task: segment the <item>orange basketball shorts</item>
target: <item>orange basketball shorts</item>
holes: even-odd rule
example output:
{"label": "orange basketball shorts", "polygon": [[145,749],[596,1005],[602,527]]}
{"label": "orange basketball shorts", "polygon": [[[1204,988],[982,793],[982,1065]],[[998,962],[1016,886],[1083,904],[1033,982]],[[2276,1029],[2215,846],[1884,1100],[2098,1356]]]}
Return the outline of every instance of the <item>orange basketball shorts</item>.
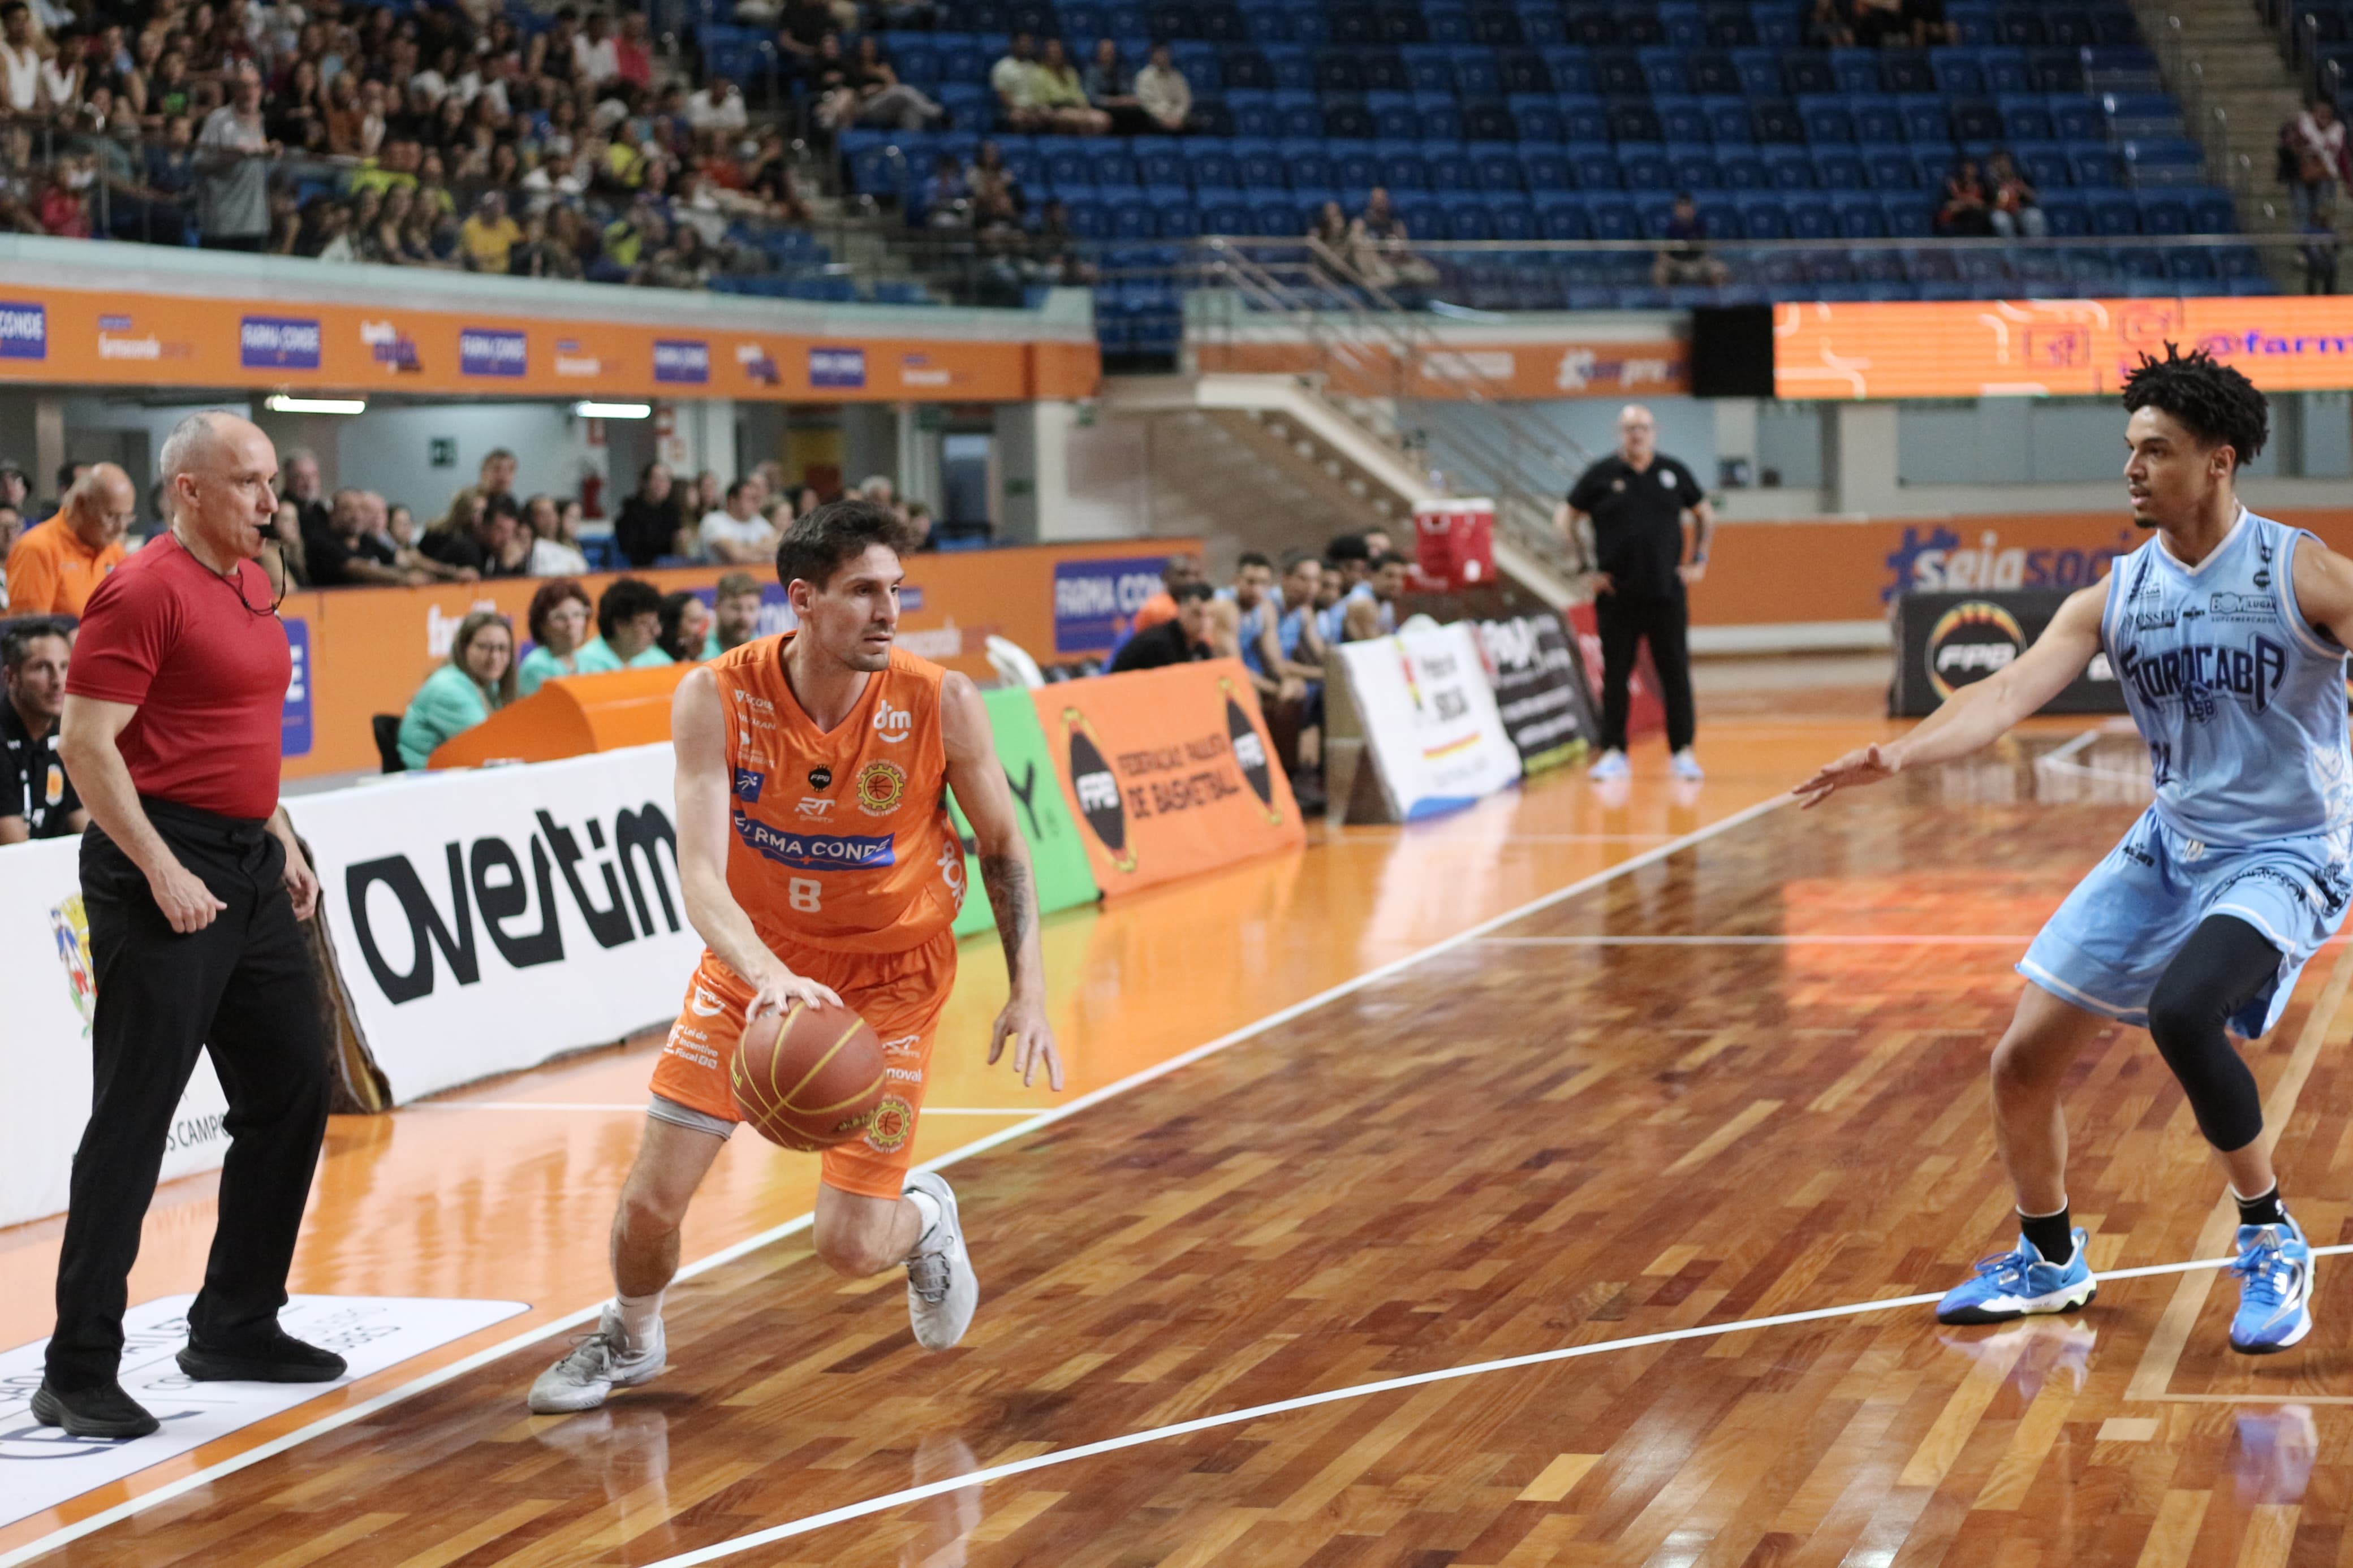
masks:
{"label": "orange basketball shorts", "polygon": [[[869,1133],[822,1154],[821,1181],[846,1193],[884,1199],[899,1197],[911,1158],[936,1028],[956,972],[956,942],[951,931],[944,931],[922,946],[896,954],[848,953],[809,949],[778,952],[794,973],[828,986],[874,1029],[882,1043],[888,1088]],[[687,988],[681,1011],[657,1060],[651,1085],[655,1094],[729,1123],[742,1121],[730,1088],[730,1071],[754,990],[707,949]]]}

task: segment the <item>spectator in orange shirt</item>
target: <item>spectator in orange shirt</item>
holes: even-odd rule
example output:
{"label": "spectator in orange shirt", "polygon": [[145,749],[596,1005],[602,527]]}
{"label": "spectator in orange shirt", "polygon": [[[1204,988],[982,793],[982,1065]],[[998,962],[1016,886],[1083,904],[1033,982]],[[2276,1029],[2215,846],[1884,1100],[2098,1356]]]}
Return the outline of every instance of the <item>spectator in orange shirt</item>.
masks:
{"label": "spectator in orange shirt", "polygon": [[6,561],[7,608],[10,615],[79,616],[95,588],[127,557],[121,537],[135,516],[137,491],[123,468],[108,462],[91,466],[67,491],[58,513],[47,522],[24,533],[10,551]]}
{"label": "spectator in orange shirt", "polygon": [[1131,635],[1141,633],[1176,618],[1178,614],[1177,593],[1191,585],[1207,582],[1202,560],[1197,555],[1181,554],[1169,558],[1162,571],[1163,590],[1148,598],[1138,609],[1133,620]]}

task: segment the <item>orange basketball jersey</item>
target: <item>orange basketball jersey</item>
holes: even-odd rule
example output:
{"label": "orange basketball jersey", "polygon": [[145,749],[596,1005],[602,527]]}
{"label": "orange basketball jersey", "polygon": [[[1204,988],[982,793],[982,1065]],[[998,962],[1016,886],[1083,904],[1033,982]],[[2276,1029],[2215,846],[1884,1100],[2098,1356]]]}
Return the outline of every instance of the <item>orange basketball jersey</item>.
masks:
{"label": "orange basketball jersey", "polygon": [[860,700],[836,730],[821,733],[792,692],[784,674],[783,653],[792,633],[754,639],[710,662],[724,707],[733,833],[728,863],[729,889],[767,945],[783,952],[800,947],[892,954],[918,947],[954,923],[965,893],[965,851],[945,805],[945,761],[940,707],[943,668],[894,648],[887,670],[871,674]]}

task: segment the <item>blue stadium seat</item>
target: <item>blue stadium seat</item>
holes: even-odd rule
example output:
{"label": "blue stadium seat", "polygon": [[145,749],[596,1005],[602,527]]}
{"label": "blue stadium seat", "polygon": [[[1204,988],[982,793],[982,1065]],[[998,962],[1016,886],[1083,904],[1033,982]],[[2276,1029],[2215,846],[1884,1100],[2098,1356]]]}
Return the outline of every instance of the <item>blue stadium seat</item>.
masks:
{"label": "blue stadium seat", "polygon": [[2076,186],[2087,188],[2112,188],[2120,183],[2119,164],[2116,153],[2105,147],[2077,145],[2070,153]]}
{"label": "blue stadium seat", "polygon": [[1736,48],[1731,51],[1731,58],[1744,84],[1745,96],[1753,99],[1770,99],[1781,96],[1786,89],[1782,87],[1780,70],[1781,51],[1774,48],[1758,47],[1755,48]]}
{"label": "blue stadium seat", "polygon": [[1588,205],[1588,217],[1593,237],[1607,240],[1630,240],[1641,237],[1635,207],[1621,196],[1602,196],[1593,199]]}
{"label": "blue stadium seat", "polygon": [[2178,236],[2189,232],[2191,226],[2188,205],[2178,193],[2168,190],[2143,190],[2136,194],[2140,232],[2149,236]]}
{"label": "blue stadium seat", "polygon": [[1694,90],[1683,52],[1672,47],[1642,49],[1637,52],[1637,58],[1649,91],[1654,97],[1664,95],[1686,95]]}
{"label": "blue stadium seat", "polygon": [[1539,233],[1546,239],[1570,241],[1589,239],[1591,235],[1584,204],[1574,195],[1556,193],[1538,196],[1533,205]]}
{"label": "blue stadium seat", "polygon": [[1799,99],[1798,105],[1808,142],[1814,144],[1837,143],[1852,144],[1855,140],[1853,120],[1843,101],[1836,98],[1810,97]]}
{"label": "blue stadium seat", "polygon": [[1851,98],[1847,106],[1852,116],[1858,142],[1866,145],[1905,141],[1901,100],[1889,96],[1869,95]]}
{"label": "blue stadium seat", "polygon": [[1697,191],[1715,189],[1721,183],[1722,166],[1713,147],[1671,144],[1667,149],[1667,161],[1672,170],[1672,184],[1678,188]]}
{"label": "blue stadium seat", "polygon": [[1532,147],[1524,143],[1518,150],[1524,184],[1530,192],[1563,191],[1575,188],[1575,175],[1565,151],[1556,147]]}
{"label": "blue stadium seat", "polygon": [[1580,95],[1596,95],[1599,90],[1589,52],[1579,47],[1565,46],[1543,49],[1540,53],[1555,93]]}
{"label": "blue stadium seat", "polygon": [[1647,103],[1620,101],[1612,105],[1609,113],[1610,139],[1618,144],[1659,144],[1665,141],[1664,133],[1657,114]]}
{"label": "blue stadium seat", "polygon": [[2079,95],[2052,94],[2044,100],[2051,114],[2054,138],[2064,141],[2105,141],[2108,133],[2106,125],[2095,100]]}
{"label": "blue stadium seat", "polygon": [[1459,144],[1442,143],[1424,143],[1422,151],[1429,170],[1431,189],[1440,193],[1475,189],[1477,185],[1476,166],[1471,155]]}
{"label": "blue stadium seat", "polygon": [[2237,232],[2235,208],[2228,193],[2210,186],[2184,192],[2189,209],[2190,232],[2200,234],[2221,234]]}
{"label": "blue stadium seat", "polygon": [[1524,173],[1517,148],[1510,143],[1474,143],[1469,149],[1479,191],[1493,194],[1522,195],[1524,189]]}
{"label": "blue stadium seat", "polygon": [[2011,142],[2053,140],[2058,134],[2048,103],[2039,95],[2008,95],[1994,101],[2005,137]]}
{"label": "blue stadium seat", "polygon": [[1930,50],[1930,67],[1936,89],[1948,97],[1983,97],[1990,91],[1983,64],[1977,51],[1952,47]]}
{"label": "blue stadium seat", "polygon": [[1827,53],[1835,86],[1833,90],[1847,96],[1891,90],[1883,85],[1883,62],[1890,57],[1877,50],[1863,48],[1833,48]]}
{"label": "blue stadium seat", "polygon": [[1832,191],[1861,191],[1871,184],[1863,159],[1853,149],[1832,146],[1813,148],[1814,183],[1817,188]]}
{"label": "blue stadium seat", "polygon": [[1466,192],[1441,198],[1448,228],[1452,238],[1461,241],[1493,240],[1496,236],[1490,208],[1484,197],[1476,193]]}
{"label": "blue stadium seat", "polygon": [[2131,195],[2114,190],[2100,190],[2091,194],[2087,200],[2093,233],[2102,236],[2131,236],[2138,231],[2138,208]]}
{"label": "blue stadium seat", "polygon": [[1769,181],[1762,158],[1751,150],[1718,148],[1715,153],[1721,184],[1726,190],[1755,191],[1767,188]]}
{"label": "blue stadium seat", "polygon": [[2052,237],[2072,238],[2084,237],[2091,233],[2091,220],[2088,207],[2084,198],[2071,190],[2044,188],[2039,193],[2039,203]]}
{"label": "blue stadium seat", "polygon": [[1622,179],[1616,152],[1607,145],[1596,146],[1588,145],[1573,145],[1567,151],[1577,189],[1589,192],[1615,191],[1622,188]]}
{"label": "blue stadium seat", "polygon": [[1662,148],[1645,146],[1624,146],[1620,149],[1620,168],[1627,189],[1636,193],[1663,192],[1671,189],[1675,184],[1674,171]]}
{"label": "blue stadium seat", "polygon": [[1820,240],[1836,237],[1836,216],[1831,205],[1820,197],[1799,195],[1792,198],[1787,206],[1789,233],[1792,238]]}
{"label": "blue stadium seat", "polygon": [[1458,95],[1464,99],[1501,99],[1504,95],[1504,85],[1493,51],[1485,48],[1466,47],[1455,49],[1452,58],[1453,73]]}
{"label": "blue stadium seat", "polygon": [[1603,100],[1597,98],[1573,98],[1564,96],[1557,100],[1564,121],[1564,142],[1570,144],[1608,141],[1609,137],[1608,111]]}
{"label": "blue stadium seat", "polygon": [[1911,190],[1918,184],[1914,159],[1908,152],[1894,148],[1880,147],[1873,149],[1866,156],[1865,163],[1870,183],[1873,188],[1883,190]]}
{"label": "blue stadium seat", "polygon": [[1507,99],[1506,106],[1518,130],[1520,142],[1556,144],[1565,140],[1566,123],[1557,107],[1548,96],[1521,95]]}
{"label": "blue stadium seat", "polygon": [[1670,143],[1704,142],[1711,139],[1708,120],[1696,99],[1672,100],[1654,96],[1652,107],[1659,117],[1664,139]]}
{"label": "blue stadium seat", "polygon": [[1840,234],[1850,240],[1884,237],[1888,232],[1884,210],[1879,198],[1866,192],[1833,195],[1831,203]]}
{"label": "blue stadium seat", "polygon": [[1780,91],[1794,98],[1814,95],[1838,95],[1842,89],[1827,56],[1812,49],[1787,53],[1781,58],[1779,80]]}
{"label": "blue stadium seat", "polygon": [[1815,183],[1815,174],[1811,154],[1808,149],[1801,147],[1770,146],[1762,151],[1762,165],[1772,188],[1783,191],[1813,189]]}
{"label": "blue stadium seat", "polygon": [[1331,155],[1321,137],[1310,140],[1285,139],[1278,143],[1279,153],[1288,170],[1290,188],[1294,192],[1330,188],[1337,183]]}
{"label": "blue stadium seat", "polygon": [[1886,232],[1893,237],[1926,238],[1933,235],[1936,203],[1927,195],[1917,193],[1890,193],[1880,195],[1881,206],[1885,216]]}
{"label": "blue stadium seat", "polygon": [[1899,100],[1905,139],[1912,143],[1933,146],[1948,143],[1950,140],[1950,126],[1945,105],[1939,99],[1908,97]]}
{"label": "blue stadium seat", "polygon": [[1760,241],[1788,237],[1788,227],[1785,203],[1778,195],[1757,195],[1743,197],[1737,205],[1744,229],[1748,237]]}
{"label": "blue stadium seat", "polygon": [[1703,111],[1707,121],[1712,140],[1720,146],[1746,145],[1753,140],[1754,127],[1746,100],[1703,100]]}

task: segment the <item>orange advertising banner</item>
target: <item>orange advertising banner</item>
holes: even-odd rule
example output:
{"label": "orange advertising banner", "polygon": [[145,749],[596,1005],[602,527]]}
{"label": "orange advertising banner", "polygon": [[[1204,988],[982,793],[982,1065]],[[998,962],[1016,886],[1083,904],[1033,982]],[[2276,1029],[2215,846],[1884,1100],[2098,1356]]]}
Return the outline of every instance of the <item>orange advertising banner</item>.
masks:
{"label": "orange advertising banner", "polygon": [[1483,341],[1419,351],[1409,359],[1382,342],[1356,342],[1344,357],[1304,340],[1199,341],[1190,351],[1203,373],[1268,374],[1324,374],[1331,390],[1356,396],[1404,395],[1428,399],[1494,398],[1527,400],[1679,394],[1689,391],[1688,345],[1664,334],[1648,342],[1589,342],[1576,340],[1490,343]]}
{"label": "orange advertising banner", "polygon": [[[2115,559],[2147,540],[2119,510],[2111,511],[1852,521],[1719,522],[1712,540],[1708,573],[1690,592],[1693,624],[1704,626],[1882,620],[1897,593],[2081,588],[2102,579]],[[2353,551],[2353,510],[2292,510],[2265,513],[2293,525],[2310,529],[2338,552]]]}
{"label": "orange advertising banner", "polygon": [[[863,331],[808,335],[424,310],[391,303],[376,306],[79,290],[0,281],[0,383],[478,395],[821,401],[1013,401],[1092,396],[1101,370],[1093,341],[974,341]],[[914,329],[921,312],[903,312]]]}
{"label": "orange advertising banner", "polygon": [[1802,303],[1775,306],[1776,395],[1782,399],[1882,399],[2004,395],[2092,395],[2116,392],[2144,352],[2162,358],[2166,342],[2207,351],[2267,391],[2353,389],[2353,299],[2334,295],[2227,298]]}
{"label": "orange advertising banner", "polygon": [[1098,886],[1111,898],[1269,853],[1304,846],[1304,827],[1246,671],[1238,660],[1222,659],[1050,685],[1032,693],[1066,797],[1086,831],[1082,834]]}
{"label": "orange advertising banner", "polygon": [[[346,589],[290,593],[280,608],[296,656],[296,681],[287,707],[284,773],[290,777],[373,769],[378,763],[369,716],[402,713],[422,681],[445,659],[459,623],[475,607],[494,608],[512,618],[519,645],[527,638],[526,612],[542,579],[522,578],[417,588]],[[985,651],[988,636],[1005,636],[1044,662],[1076,653],[1101,654],[1103,646],[1069,647],[1070,616],[1057,616],[1057,568],[1105,560],[1133,564],[1142,542],[1129,541],[923,554],[909,558],[902,598],[902,643],[912,651],[985,681],[996,679]],[[723,568],[702,566],[633,574],[664,591],[713,589]],[[781,589],[770,587],[761,632],[786,629]],[[1199,540],[1173,538],[1148,542],[1156,552],[1198,552]],[[580,578],[593,599],[616,578],[612,574]]]}

